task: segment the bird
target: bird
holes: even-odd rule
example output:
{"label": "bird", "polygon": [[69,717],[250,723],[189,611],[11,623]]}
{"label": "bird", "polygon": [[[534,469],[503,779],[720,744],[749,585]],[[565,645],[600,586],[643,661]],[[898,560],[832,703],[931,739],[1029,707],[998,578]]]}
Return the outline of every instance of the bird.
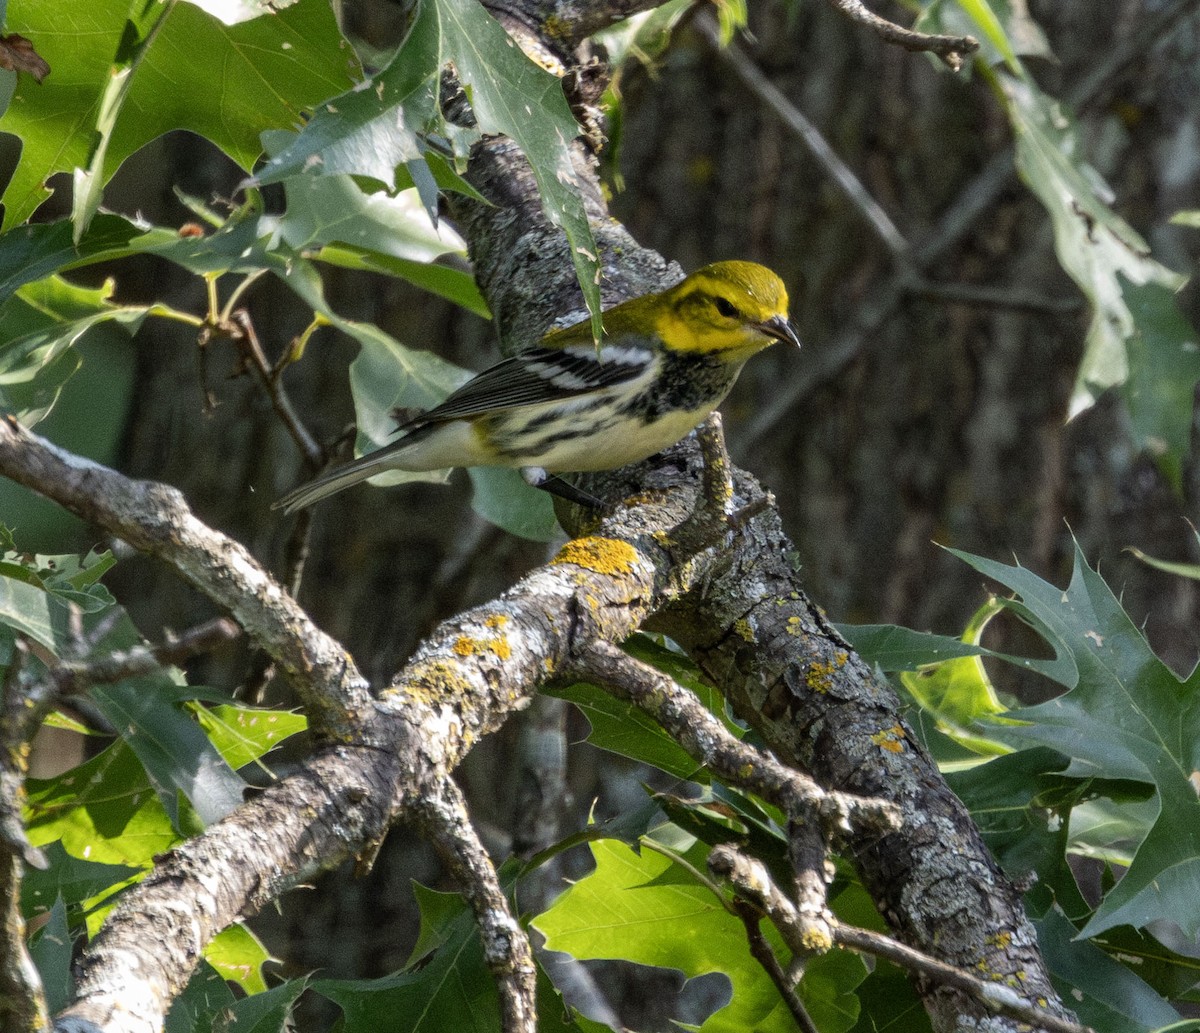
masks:
{"label": "bird", "polygon": [[518,469],[527,483],[582,505],[600,507],[600,500],[556,476],[562,473],[615,469],[652,456],[682,439],[722,403],[748,359],[779,340],[800,347],[800,341],[788,318],[788,295],[781,277],[766,267],[749,261],[727,260],[705,265],[668,289],[631,298],[603,312],[604,333],[597,345],[588,319],[547,333],[537,345],[484,369],[435,407],[397,426],[398,439],[289,492],[272,505],[290,514],[386,470],[430,471],[453,467],[498,466]]}

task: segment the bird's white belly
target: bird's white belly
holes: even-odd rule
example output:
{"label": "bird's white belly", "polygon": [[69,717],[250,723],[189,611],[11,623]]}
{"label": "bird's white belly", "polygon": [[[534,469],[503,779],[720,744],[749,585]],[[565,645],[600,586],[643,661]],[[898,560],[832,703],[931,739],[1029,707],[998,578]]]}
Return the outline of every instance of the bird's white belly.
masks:
{"label": "bird's white belly", "polygon": [[621,424],[598,434],[556,442],[539,455],[530,457],[518,465],[537,465],[551,472],[581,472],[614,469],[644,459],[661,451],[683,438],[712,411],[712,406],[695,410],[668,412],[649,424]]}

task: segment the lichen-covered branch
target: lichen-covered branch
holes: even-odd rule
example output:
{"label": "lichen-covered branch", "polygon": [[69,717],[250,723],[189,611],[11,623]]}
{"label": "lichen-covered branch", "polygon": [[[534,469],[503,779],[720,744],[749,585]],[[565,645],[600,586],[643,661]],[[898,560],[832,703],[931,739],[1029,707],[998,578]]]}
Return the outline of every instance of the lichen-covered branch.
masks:
{"label": "lichen-covered branch", "polygon": [[98,525],[135,548],[164,561],[210,599],[227,609],[257,644],[288,671],[305,705],[314,730],[335,740],[352,738],[357,712],[370,701],[369,688],[342,646],[322,632],[243,546],[199,521],[178,491],[160,483],[132,480],[102,466],[62,450],[25,430],[13,418],[0,418],[0,473],[43,494],[85,520]]}
{"label": "lichen-covered branch", "polygon": [[730,785],[756,794],[782,810],[792,821],[817,824],[829,838],[864,838],[898,829],[899,809],[887,802],[823,789],[805,774],[780,763],[770,755],[734,737],[696,697],[665,674],[602,639],[581,645],[563,675],[570,680],[580,679],[595,682],[622,699],[629,700],[648,714],[703,767]]}
{"label": "lichen-covered branch", "polygon": [[[852,853],[882,912],[903,940],[956,966],[987,972],[999,982],[1019,974],[1032,997],[1046,999],[1052,1012],[1061,1009],[1018,894],[994,863],[962,804],[953,796],[903,720],[898,700],[835,632],[807,596],[786,557],[795,551],[760,486],[739,470],[734,474],[735,508],[757,513],[715,551],[696,543],[686,521],[668,517],[654,505],[625,509],[619,522],[650,540],[673,589],[651,618],[651,626],[672,635],[727,694],[742,717],[755,725],[778,757],[811,772],[820,784],[893,801],[901,808],[903,831],[858,842]],[[507,334],[532,341],[577,295],[560,235],[543,220],[523,157],[509,143],[487,140],[474,155],[469,177],[496,207],[455,200],[457,213],[471,246],[478,277]],[[658,256],[641,248],[607,214],[597,188],[587,194],[610,299],[624,297],[665,283],[673,276]],[[702,479],[694,442],[632,469],[589,478],[587,489],[603,498],[635,497],[652,503]],[[921,986],[937,1029],[948,1030],[995,1016],[960,991]],[[588,184],[596,181],[582,153],[576,173]],[[602,526],[606,535],[617,537],[610,513]]]}
{"label": "lichen-covered branch", "polygon": [[419,798],[414,808],[416,819],[447,864],[475,915],[482,939],[485,962],[495,977],[500,996],[503,1033],[537,1033],[536,970],[529,938],[511,909],[492,862],[470,822],[462,794],[455,783],[447,778],[441,783],[440,792]]}

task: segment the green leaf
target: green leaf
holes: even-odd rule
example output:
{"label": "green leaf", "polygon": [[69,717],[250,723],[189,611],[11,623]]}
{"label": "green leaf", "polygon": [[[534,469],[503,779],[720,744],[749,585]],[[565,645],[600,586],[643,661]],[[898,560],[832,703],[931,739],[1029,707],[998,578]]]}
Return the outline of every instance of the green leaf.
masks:
{"label": "green leaf", "polygon": [[0,543],[6,549],[0,560],[0,623],[28,636],[57,655],[62,656],[74,648],[68,623],[72,606],[85,614],[97,614],[113,606],[115,602],[110,592],[98,579],[116,563],[110,552],[91,552],[82,559],[74,555],[37,556],[31,557],[14,552],[12,536],[6,531]]}
{"label": "green leaf", "polygon": [[[1016,136],[1016,157],[1019,174],[1050,214],[1059,262],[1091,302],[1093,315],[1070,406],[1072,417],[1092,405],[1101,391],[1130,381],[1130,347],[1138,330],[1127,284],[1159,288],[1141,296],[1156,307],[1147,345],[1165,350],[1169,357],[1196,344],[1194,330],[1180,335],[1182,320],[1169,320],[1160,315],[1163,293],[1177,291],[1183,279],[1151,258],[1147,244],[1109,208],[1100,195],[1107,192],[1095,171],[1082,160],[1077,126],[1072,116],[1028,81],[998,74],[997,81],[1007,98],[1009,117]],[[1164,441],[1178,441],[1177,430],[1167,431]],[[1179,419],[1178,410],[1165,414],[1172,422]]]}
{"label": "green leaf", "polygon": [[1151,282],[1140,285],[1122,279],[1122,286],[1133,322],[1133,332],[1128,341],[1129,377],[1124,386],[1136,443],[1154,457],[1167,480],[1177,492],[1182,492],[1183,461],[1190,448],[1195,386],[1200,379],[1200,337],[1177,306],[1175,291],[1161,283]]}
{"label": "green leaf", "polygon": [[835,628],[867,662],[886,672],[911,671],[927,665],[940,663],[949,659],[987,655],[990,651],[979,645],[950,636],[921,632],[895,625],[858,625],[836,624]]}
{"label": "green leaf", "polygon": [[67,219],[21,226],[0,235],[0,302],[7,301],[19,286],[92,262],[118,258],[131,253],[131,241],[147,232],[123,217],[106,213],[95,218],[86,235],[75,242],[72,225]]}
{"label": "green leaf", "polygon": [[[706,887],[697,884],[670,860],[645,847],[639,855],[621,843],[607,839],[591,845],[597,869],[568,888],[551,907],[532,922],[546,938],[546,948],[565,952],[579,959],[607,958],[681,970],[688,978],[717,971],[730,978],[733,989],[731,1002],[711,1015],[700,1028],[706,1033],[753,1030],[794,1033],[794,1024],[760,965],[749,955],[742,923],[728,912]],[[866,974],[862,962],[848,963],[831,952],[827,961],[807,972],[798,989],[806,1006],[821,1014],[821,1029],[846,1030],[853,1025],[858,1009],[851,992]],[[773,932],[764,924],[764,933],[779,949]]]}
{"label": "green leaf", "polygon": [[210,741],[230,768],[237,770],[260,759],[283,740],[304,730],[307,726],[306,718],[301,714],[284,711],[227,705],[220,705],[212,707],[195,706],[191,712]]}
{"label": "green leaf", "polygon": [[1141,561],[1150,566],[1168,573],[1200,581],[1200,565],[1180,562],[1162,560],[1150,556],[1131,546],[1128,551]]}
{"label": "green leaf", "polygon": [[1124,923],[1139,928],[1161,918],[1177,923],[1189,937],[1200,931],[1200,805],[1191,778],[1200,765],[1200,710],[1197,706],[1200,671],[1181,681],[1154,653],[1103,580],[1088,566],[1077,549],[1073,578],[1064,592],[1025,570],[957,552],[970,566],[1016,593],[1021,601],[1006,604],[1020,609],[1060,655],[1069,658],[1078,674],[1068,693],[1051,701],[1009,714],[1020,723],[997,730],[998,738],[1049,746],[1073,759],[1067,775],[1150,782],[1156,789],[1157,816],[1123,878],[1108,892],[1081,934],[1089,937]]}
{"label": "green leaf", "polygon": [[[1007,752],[1008,748],[994,740],[983,727],[987,718],[995,718],[1006,709],[997,696],[979,655],[959,657],[924,667],[918,671],[901,673],[899,680],[926,713],[934,716],[937,730],[973,752],[990,755]],[[988,623],[1003,608],[993,600],[981,607],[972,618],[963,634],[964,642],[977,646]]]}
{"label": "green leaf", "polygon": [[1066,858],[1070,801],[1055,800],[1056,806],[1041,797],[1055,787],[1053,779],[1067,768],[1069,759],[1054,750],[1039,747],[996,758],[967,771],[947,773],[947,782],[969,809],[993,855],[1012,878],[1026,881],[1031,873],[1037,874],[1037,886],[1051,890],[1058,905],[1082,920],[1091,910],[1081,894]]}
{"label": "green leaf", "polygon": [[[40,85],[20,76],[12,103],[0,121],[0,130],[21,138],[22,156],[4,194],[6,228],[23,223],[50,193],[44,183],[53,173],[88,168],[99,138],[106,148],[97,180],[102,186],[131,153],[171,129],[187,129],[209,139],[248,172],[261,152],[259,134],[266,129],[294,127],[305,110],[349,85],[358,67],[325,0],[304,0],[230,27],[187,2],[172,6],[133,75],[118,111],[102,111],[101,99],[115,71],[125,60],[126,31],[140,39],[147,26],[130,20],[130,0],[94,0],[86,4],[63,4],[48,0],[25,0],[11,12],[7,30],[28,37],[53,68],[64,70]],[[157,5],[138,3],[131,9],[156,13]],[[101,114],[113,125],[98,125]]]}
{"label": "green leaf", "polygon": [[167,678],[163,673],[125,680],[118,685],[92,689],[92,696],[97,705],[139,757],[174,821],[179,822],[176,793],[184,793],[203,825],[209,825],[230,813],[242,802],[245,784],[224,761],[196,722],[174,704],[160,697],[156,691]]}
{"label": "green leaf", "polygon": [[0,408],[12,413],[27,426],[38,422],[50,411],[64,384],[79,369],[80,359],[74,346],[86,332],[101,323],[117,324],[128,334],[135,332],[152,309],[146,306],[119,306],[111,303],[112,285],[110,281],[96,291],[74,286],[54,275],[25,285],[0,306]]}
{"label": "green leaf", "polygon": [[587,740],[594,746],[653,766],[677,778],[690,779],[697,775],[698,765],[659,725],[638,708],[589,683],[578,683],[546,690],[549,694],[572,702],[586,717],[591,727]]}
{"label": "green leaf", "polygon": [[[588,719],[591,729],[588,740],[592,745],[655,767],[678,778],[708,780],[696,762],[655,721],[639,708],[588,682],[544,690],[550,694],[574,703]],[[727,717],[724,698],[700,673],[692,661],[684,655],[656,642],[650,635],[638,634],[627,639],[623,647],[631,655],[655,667],[695,694],[704,706],[722,721],[730,732],[740,737],[743,730]]]}
{"label": "green leaf", "polygon": [[169,849],[181,840],[134,752],[120,740],[93,759],[51,780],[27,780],[26,826],[30,842],[38,846],[59,840],[70,855],[102,863],[148,867],[155,856]]}
{"label": "green leaf", "polygon": [[1092,940],[1110,956],[1120,960],[1130,967],[1161,996],[1173,1002],[1183,999],[1194,1001],[1196,997],[1195,989],[1200,981],[1200,959],[1175,952],[1150,935],[1122,925]]}
{"label": "green leaf", "polygon": [[371,271],[403,279],[431,293],[438,295],[483,318],[490,318],[490,312],[471,274],[451,266],[428,262],[417,262],[372,251],[339,245],[326,245],[313,254],[313,260],[338,267]]}
{"label": "green leaf", "polygon": [[288,981],[269,990],[232,1002],[220,1011],[212,1025],[212,1033],[292,1033],[298,1027],[292,1018],[296,1002],[309,986],[307,977]]}
{"label": "green leaf", "polygon": [[[177,793],[184,794],[205,826],[217,821],[241,804],[244,783],[227,765],[199,725],[176,701],[181,690],[188,695],[181,672],[162,669],[110,685],[92,687],[90,697],[140,760],[173,820],[178,824]],[[115,620],[107,616],[108,632],[94,645],[93,654],[104,655],[142,644],[142,637],[126,614],[122,612]]]}
{"label": "green leaf", "polygon": [[[283,182],[288,210],[276,221],[281,238],[295,251],[307,253],[313,259],[344,267],[368,269],[400,277],[446,297],[485,317],[490,313],[471,276],[465,269],[433,264],[448,254],[465,262],[467,248],[458,233],[444,223],[436,226],[413,188],[392,196],[382,192],[368,193],[350,175],[292,176]],[[271,154],[281,151],[294,134],[273,132],[263,134],[264,145]]]}
{"label": "green leaf", "polygon": [[980,43],[979,59],[992,65],[1004,63],[1014,74],[1025,75],[1018,56],[1054,58],[1041,27],[1029,15],[1027,4],[1010,0],[935,0],[923,4],[923,11],[914,26],[918,31],[959,35],[974,35]]}
{"label": "green leaf", "polygon": [[270,954],[255,934],[240,922],[223,929],[204,949],[203,954],[206,961],[225,979],[238,984],[246,994],[260,994],[267,990],[262,970],[264,964],[271,960]]}
{"label": "green leaf", "polygon": [[37,933],[29,947],[29,952],[41,978],[48,1010],[53,1014],[65,1007],[71,1000],[75,988],[71,969],[73,946],[73,938],[69,930],[64,902],[60,899],[54,902],[46,922]]}
{"label": "green leaf", "polygon": [[55,900],[61,900],[69,907],[77,906],[140,874],[141,869],[122,865],[114,865],[85,860],[68,854],[60,842],[51,842],[42,847],[49,864],[45,870],[27,869],[22,881],[22,911],[27,919],[48,911]]}
{"label": "green leaf", "polygon": [[596,33],[592,38],[603,45],[610,67],[617,69],[633,58],[650,67],[667,49],[672,31],[691,7],[691,0],[668,0],[653,8],[617,22]]}
{"label": "green leaf", "polygon": [[[579,133],[558,79],[529,60],[491,16],[472,0],[421,0],[409,33],[389,64],[377,75],[321,107],[291,146],[267,163],[255,182],[277,182],[294,175],[346,173],[368,177],[391,189],[398,187],[396,168],[426,159],[429,148],[453,147],[461,159],[480,133],[508,135],[519,145],[530,162],[548,220],[564,229],[597,337],[600,331],[599,262],[571,160],[570,143]],[[446,123],[439,106],[440,74],[451,63],[468,94],[479,131],[465,134]]]}
{"label": "green leaf", "polygon": [[1077,930],[1059,910],[1053,909],[1035,923],[1040,947],[1056,987],[1083,1024],[1108,1033],[1140,1033],[1178,1020],[1179,1014],[1130,967],[1109,956],[1092,943],[1077,937]]}
{"label": "green leaf", "polygon": [[513,535],[535,541],[550,541],[558,534],[559,528],[552,498],[547,492],[536,489],[527,484],[516,470],[492,467],[472,467],[467,470],[473,486],[472,507],[480,516]]}
{"label": "green leaf", "polygon": [[99,207],[105,182],[105,165],[110,142],[119,116],[132,86],[136,72],[148,53],[155,38],[167,20],[177,0],[167,0],[158,4],[131,5],[121,43],[99,97],[93,142],[87,168],[76,167],[73,177],[72,206],[73,239],[78,242],[87,230]]}
{"label": "green leaf", "polygon": [[235,1004],[234,995],[224,979],[208,964],[199,964],[184,990],[171,1003],[162,1033],[215,1033],[219,1029],[229,1029],[219,1024],[221,1020]]}
{"label": "green leaf", "polygon": [[[4,569],[0,569],[0,623],[56,653],[68,647],[70,641],[69,610],[40,586],[29,583],[23,579],[10,576]],[[5,642],[5,635],[0,631],[0,642]]]}
{"label": "green leaf", "polygon": [[415,886],[422,913],[422,943],[437,948],[417,969],[374,980],[315,980],[311,988],[339,1005],[343,1013],[342,1033],[374,1033],[385,1029],[392,1033],[432,1033],[443,1030],[484,1030],[500,1028],[500,1018],[494,980],[484,962],[482,946],[473,916],[456,895],[439,894]]}

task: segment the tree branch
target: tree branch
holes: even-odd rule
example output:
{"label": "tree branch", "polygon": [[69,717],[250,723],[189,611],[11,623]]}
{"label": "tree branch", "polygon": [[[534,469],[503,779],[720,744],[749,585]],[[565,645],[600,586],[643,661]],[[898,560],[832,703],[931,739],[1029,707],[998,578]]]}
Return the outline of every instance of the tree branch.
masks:
{"label": "tree branch", "polygon": [[837,10],[850,18],[866,26],[887,42],[898,45],[909,51],[933,53],[939,57],[952,69],[957,71],[961,68],[964,58],[974,54],[979,48],[979,42],[972,36],[933,35],[910,30],[887,20],[867,9],[860,0],[826,0]]}
{"label": "tree branch", "polygon": [[865,221],[894,256],[906,255],[910,245],[895,224],[854,173],[841,159],[825,139],[818,128],[773,84],[735,42],[723,46],[713,17],[707,15],[697,19],[695,24],[701,38],[754,96],[782,122],[804,145],[817,163],[833,183],[862,215]]}
{"label": "tree branch", "polygon": [[[1023,976],[1030,994],[1060,1007],[1019,896],[987,852],[967,813],[904,724],[899,703],[810,602],[786,558],[795,548],[781,530],[778,515],[752,478],[735,469],[730,511],[754,513],[716,546],[674,506],[664,513],[658,502],[703,479],[696,443],[689,442],[633,468],[587,478],[587,489],[602,498],[635,497],[645,504],[609,512],[596,530],[594,514],[561,513],[568,526],[632,543],[674,590],[652,601],[649,627],[667,632],[685,648],[782,761],[809,770],[820,784],[893,801],[902,810],[904,831],[857,841],[853,853],[865,883],[902,938],[958,967]],[[578,298],[561,236],[544,222],[525,160],[507,140],[487,140],[476,150],[467,176],[494,205],[485,206],[457,197],[450,199],[472,248],[478,279],[507,337],[530,342]],[[599,243],[608,302],[671,282],[673,274],[608,217],[589,164],[582,154],[577,167]],[[983,1017],[991,1013],[964,993],[931,988],[924,997],[937,1029],[953,1029],[967,1016]],[[617,638],[584,626],[575,633],[576,641]],[[635,527],[639,536],[621,539]]]}
{"label": "tree branch", "polygon": [[[1006,984],[980,978],[971,973],[945,963],[882,934],[834,922],[832,942],[840,946],[887,959],[913,973],[969,993],[989,1010],[1054,1033],[1095,1033],[1091,1029],[1031,1003]],[[710,858],[710,869],[728,881],[742,898],[751,904],[757,914],[769,918],[793,952],[801,958],[812,953],[811,944],[804,931],[805,923],[796,906],[775,884],[766,866],[730,845],[715,847]]]}
{"label": "tree branch", "polygon": [[729,785],[755,793],[785,812],[791,821],[816,824],[832,837],[872,837],[898,828],[899,809],[889,802],[821,789],[810,777],[784,766],[766,753],[732,735],[695,695],[655,668],[631,656],[612,643],[600,640],[586,643],[562,673],[565,679],[594,681],[619,698],[632,702],[659,723],[698,763]]}
{"label": "tree branch", "polygon": [[501,1003],[503,1033],[537,1033],[536,970],[529,940],[510,907],[491,861],[470,822],[461,792],[452,780],[444,779],[437,794],[421,798],[413,810],[422,829],[438,850],[475,915],[482,937],[485,961],[496,979]]}
{"label": "tree branch", "polygon": [[67,452],[24,429],[10,417],[0,418],[0,473],[39,492],[84,519],[101,526],[134,547],[164,561],[217,604],[227,609],[252,639],[290,674],[317,733],[344,739],[351,738],[357,712],[370,702],[369,688],[340,644],[323,633],[241,544],[199,522],[177,490],[154,482],[134,481],[100,465]]}

